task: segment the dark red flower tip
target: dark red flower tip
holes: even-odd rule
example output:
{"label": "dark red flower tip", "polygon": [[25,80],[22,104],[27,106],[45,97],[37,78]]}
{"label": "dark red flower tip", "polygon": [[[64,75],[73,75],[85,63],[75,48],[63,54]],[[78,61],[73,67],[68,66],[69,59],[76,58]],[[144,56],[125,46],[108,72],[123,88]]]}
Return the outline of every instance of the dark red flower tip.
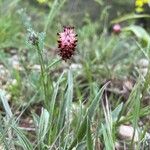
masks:
{"label": "dark red flower tip", "polygon": [[63,32],[57,34],[59,37],[58,41],[59,55],[60,55],[62,59],[66,61],[66,60],[71,58],[74,53],[77,43],[77,35],[74,30],[74,27],[68,26],[64,26],[64,28]]}

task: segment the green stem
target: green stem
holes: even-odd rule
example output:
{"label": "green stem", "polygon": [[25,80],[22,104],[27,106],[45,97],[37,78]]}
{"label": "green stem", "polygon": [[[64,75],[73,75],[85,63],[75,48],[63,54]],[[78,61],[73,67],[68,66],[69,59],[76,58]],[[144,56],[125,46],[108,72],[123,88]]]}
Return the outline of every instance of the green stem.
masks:
{"label": "green stem", "polygon": [[56,60],[49,65],[47,67],[47,71],[49,69],[56,64],[62,60],[63,59],[58,59]]}
{"label": "green stem", "polygon": [[54,17],[56,9],[57,9],[58,4],[58,0],[55,0],[52,5],[52,7],[49,12],[48,17],[47,17],[44,29],[45,34],[47,31],[48,26],[52,21]]}
{"label": "green stem", "polygon": [[44,64],[44,62],[42,54],[40,49],[39,44],[36,44],[36,48],[38,52],[39,60],[41,68],[41,75],[44,92],[45,100],[44,102],[46,103],[44,103],[46,107],[47,97],[48,99],[47,94],[47,89],[45,80],[46,70]]}

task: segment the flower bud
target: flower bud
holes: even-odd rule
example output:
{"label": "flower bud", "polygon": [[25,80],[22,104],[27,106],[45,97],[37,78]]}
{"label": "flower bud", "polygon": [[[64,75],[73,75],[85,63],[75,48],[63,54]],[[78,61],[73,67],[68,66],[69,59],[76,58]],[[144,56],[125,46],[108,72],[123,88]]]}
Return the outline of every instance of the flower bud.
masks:
{"label": "flower bud", "polygon": [[119,34],[121,32],[121,28],[120,24],[115,24],[113,27],[113,31],[115,34]]}
{"label": "flower bud", "polygon": [[32,31],[32,32],[29,33],[28,41],[33,45],[39,44],[38,43],[38,37],[36,33]]}

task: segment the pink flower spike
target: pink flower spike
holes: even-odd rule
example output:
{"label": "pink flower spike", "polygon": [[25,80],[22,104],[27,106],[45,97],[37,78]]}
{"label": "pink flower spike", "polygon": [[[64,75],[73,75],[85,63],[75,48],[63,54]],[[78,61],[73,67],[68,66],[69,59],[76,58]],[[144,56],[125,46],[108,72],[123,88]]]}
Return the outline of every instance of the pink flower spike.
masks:
{"label": "pink flower spike", "polygon": [[59,38],[58,41],[59,54],[62,58],[62,59],[66,61],[66,60],[71,58],[74,53],[76,46],[77,40],[76,36],[77,38],[77,35],[74,30],[74,27],[67,26],[67,28],[65,25],[64,30],[64,31],[60,33],[58,33]]}

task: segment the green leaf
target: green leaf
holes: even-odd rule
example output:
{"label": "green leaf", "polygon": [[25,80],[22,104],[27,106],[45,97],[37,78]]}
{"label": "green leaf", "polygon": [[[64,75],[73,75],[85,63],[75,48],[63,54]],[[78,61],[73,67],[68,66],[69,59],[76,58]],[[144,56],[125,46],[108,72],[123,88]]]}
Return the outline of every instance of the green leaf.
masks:
{"label": "green leaf", "polygon": [[103,5],[104,3],[104,1],[102,0],[93,0],[96,2],[100,5]]}
{"label": "green leaf", "polygon": [[135,93],[134,103],[133,106],[133,111],[132,109],[133,113],[133,123],[134,131],[132,139],[131,144],[133,144],[134,140],[135,133],[138,126],[138,124],[140,113],[140,94],[141,96],[140,88],[138,87]]}
{"label": "green leaf", "polygon": [[121,17],[117,19],[112,20],[111,23],[112,24],[118,23],[129,20],[133,19],[144,18],[150,18],[150,15],[144,14],[138,14],[130,13],[132,14],[127,14],[122,17]]}
{"label": "green leaf", "polygon": [[62,1],[56,0],[54,0],[53,5],[52,3],[51,8],[47,17],[46,20],[44,28],[44,32],[47,32],[48,27],[50,27],[53,22],[53,20],[62,6],[63,6],[66,1],[67,0],[60,0]]}
{"label": "green leaf", "polygon": [[[40,116],[38,124],[38,128],[37,135],[38,133],[37,137],[38,143],[37,145],[41,148],[42,148],[43,141],[44,141],[46,136],[45,135],[47,134],[49,127],[49,113],[46,109],[42,108],[41,116]],[[38,118],[35,120],[38,121]]]}
{"label": "green leaf", "polygon": [[91,126],[90,121],[87,117],[87,127],[86,136],[86,140],[87,150],[92,150],[93,148],[93,143],[92,139]]}
{"label": "green leaf", "polygon": [[12,116],[12,112],[10,107],[8,103],[8,100],[6,98],[5,93],[6,95],[5,91],[4,91],[0,89],[0,98],[1,100],[7,116],[9,118],[13,117]]}
{"label": "green leaf", "polygon": [[38,134],[40,141],[42,138],[43,140],[47,132],[49,120],[49,113],[46,109],[42,108],[42,112],[40,117],[39,126],[39,136]]}
{"label": "green leaf", "polygon": [[106,150],[113,150],[113,148],[114,150],[113,145],[111,141],[111,137],[108,132],[108,130],[102,123],[101,127],[102,125],[102,131],[103,135],[104,145]]}
{"label": "green leaf", "polygon": [[62,128],[64,124],[65,118],[66,115],[66,119],[69,119],[70,115],[71,105],[73,97],[73,79],[71,70],[68,70],[68,78],[67,83],[68,81],[67,86],[67,92],[66,90],[64,101],[62,102],[58,118],[57,122],[56,133],[58,135]]}
{"label": "green leaf", "polygon": [[134,33],[137,37],[138,39],[146,43],[147,45],[150,44],[150,36],[149,35],[144,28],[141,27],[136,25],[132,25],[128,27],[127,27],[122,30],[127,31]]}
{"label": "green leaf", "polygon": [[16,133],[19,140],[20,147],[21,146],[22,146],[24,150],[33,150],[32,144],[30,142],[27,138],[21,131],[21,130],[14,126],[12,126],[12,127]]}
{"label": "green leaf", "polygon": [[85,135],[86,134],[87,126],[87,116],[85,116],[80,127],[78,133],[77,131],[77,136],[76,136],[68,149],[68,150],[72,150],[73,148],[74,147],[75,147],[77,143],[81,142],[81,141]]}
{"label": "green leaf", "polygon": [[121,111],[123,107],[123,101],[122,103],[118,105],[115,109],[115,110],[112,111],[112,118],[113,122],[116,122]]}
{"label": "green leaf", "polygon": [[78,131],[76,134],[76,136],[70,146],[68,150],[71,150],[77,143],[81,142],[81,141],[84,137],[86,135],[87,129],[87,116],[91,121],[91,119],[96,111],[96,107],[97,108],[100,101],[103,93],[106,87],[109,83],[109,82],[105,84],[99,91],[90,105],[84,118]]}
{"label": "green leaf", "polygon": [[98,106],[98,104],[100,101],[103,93],[105,89],[110,82],[107,82],[99,91],[93,100],[91,104],[88,109],[87,114],[89,118],[90,120],[94,114],[95,113]]}
{"label": "green leaf", "polygon": [[52,129],[52,124],[54,117],[55,106],[56,102],[56,98],[58,93],[59,85],[62,80],[64,73],[64,71],[59,78],[54,88],[53,94],[52,97],[50,104],[50,106],[51,106],[49,111],[50,115],[49,124],[50,128],[49,133],[49,137],[48,141],[50,144],[51,140],[52,135],[51,137]]}
{"label": "green leaf", "polygon": [[44,45],[44,41],[46,36],[45,33],[42,32],[38,34],[39,41],[38,46],[39,44],[39,48],[42,52],[43,51]]}
{"label": "green leaf", "polygon": [[66,95],[66,100],[67,98],[66,102],[67,100],[66,105],[66,113],[67,117],[69,117],[71,105],[73,98],[73,78],[71,70],[68,70],[68,87]]}

